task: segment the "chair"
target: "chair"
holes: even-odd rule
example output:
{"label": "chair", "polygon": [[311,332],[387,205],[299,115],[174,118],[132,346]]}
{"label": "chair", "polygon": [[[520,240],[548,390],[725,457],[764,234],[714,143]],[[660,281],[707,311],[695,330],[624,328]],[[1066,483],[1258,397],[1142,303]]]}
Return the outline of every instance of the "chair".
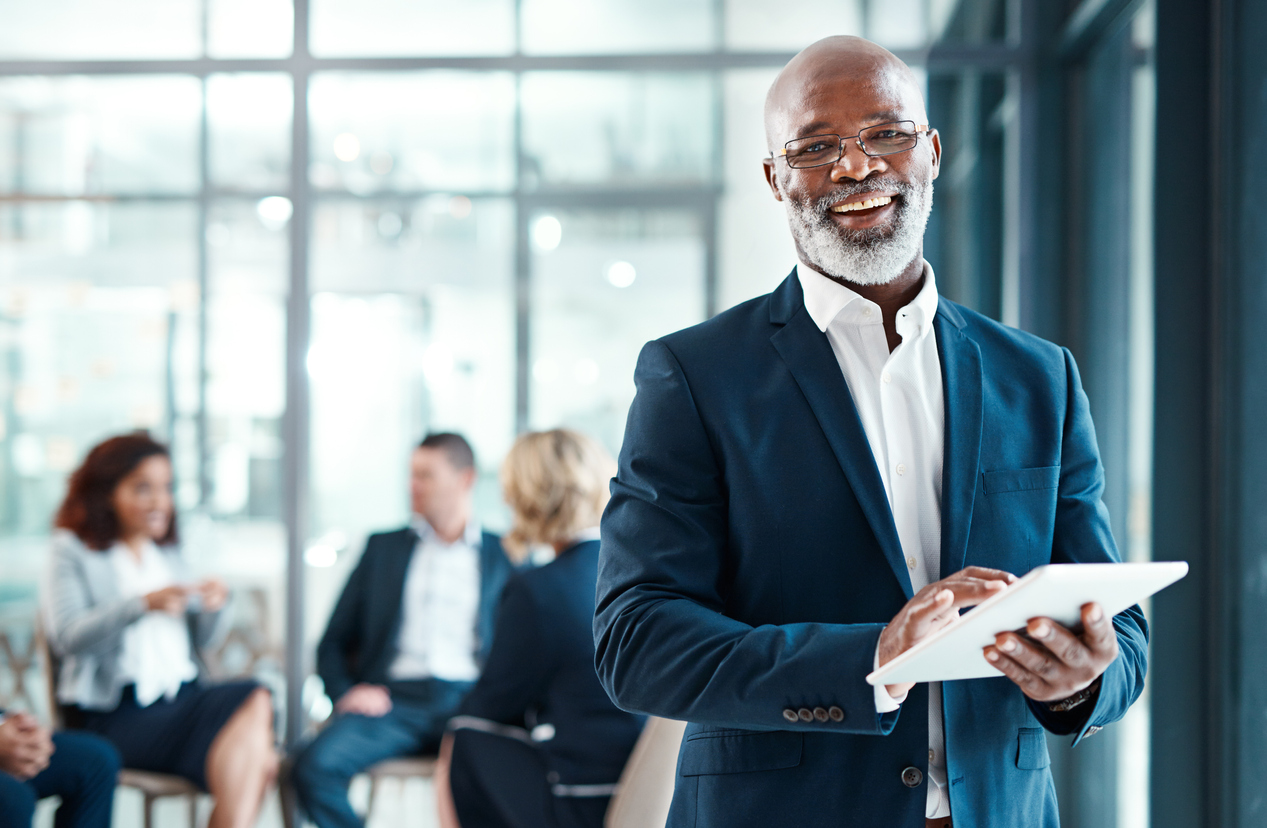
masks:
{"label": "chair", "polygon": [[[124,768],[119,772],[118,785],[138,791],[143,796],[143,828],[153,828],[154,805],[161,799],[174,798],[187,799],[190,828],[197,828],[197,809],[199,798],[203,793],[197,786],[182,777],[140,770]],[[50,721],[53,728],[58,729],[62,724],[56,689],[59,664],[47,641],[42,624],[37,624],[35,632],[36,648],[42,658]]]}
{"label": "chair", "polygon": [[365,816],[367,820],[372,814],[375,799],[382,781],[386,779],[429,779],[433,777],[437,760],[435,756],[419,756],[386,759],[373,765],[365,771],[371,781]]}
{"label": "chair", "polygon": [[677,758],[686,723],[650,716],[621,774],[616,792],[611,800],[605,816],[604,828],[651,828],[666,824],[674,788]]}

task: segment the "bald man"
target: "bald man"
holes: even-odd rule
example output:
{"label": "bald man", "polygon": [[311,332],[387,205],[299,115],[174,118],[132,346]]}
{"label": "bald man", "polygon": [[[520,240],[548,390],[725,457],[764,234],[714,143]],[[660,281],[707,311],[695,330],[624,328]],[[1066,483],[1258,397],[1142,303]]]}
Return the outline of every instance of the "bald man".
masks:
{"label": "bald man", "polygon": [[985,654],[1003,675],[997,678],[872,688],[864,676],[1042,563],[1119,561],[1102,498],[1103,475],[1086,398],[1069,352],[941,298],[921,245],[943,152],[910,69],[886,50],[858,38],[832,37],[803,50],[780,74],[767,96],[765,180],[786,211],[799,262],[777,290],[644,347],[612,498],[603,522],[595,634],[599,678],[620,707],[689,722],[680,755],[669,826],[849,826],[853,828],[1056,828],[1058,817],[1044,730],[1079,740],[1121,717],[1143,688],[1147,631],[1137,606],[1111,618],[1089,603],[1076,632],[1036,617],[1022,635],[1002,633]]}

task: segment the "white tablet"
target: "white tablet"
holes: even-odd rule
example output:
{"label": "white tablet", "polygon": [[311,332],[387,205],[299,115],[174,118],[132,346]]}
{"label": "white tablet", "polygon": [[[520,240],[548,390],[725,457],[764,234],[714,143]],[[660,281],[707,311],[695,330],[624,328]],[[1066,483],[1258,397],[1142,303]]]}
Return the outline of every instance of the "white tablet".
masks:
{"label": "white tablet", "polygon": [[1031,618],[1046,617],[1070,628],[1081,623],[1080,607],[1089,602],[1098,602],[1111,617],[1187,575],[1187,562],[1149,562],[1141,563],[1058,564],[1037,567],[1003,591],[987,599],[940,630],[867,676],[871,685],[942,681],[998,676],[1003,674],[984,658],[983,648],[993,643],[998,632],[1023,629]]}

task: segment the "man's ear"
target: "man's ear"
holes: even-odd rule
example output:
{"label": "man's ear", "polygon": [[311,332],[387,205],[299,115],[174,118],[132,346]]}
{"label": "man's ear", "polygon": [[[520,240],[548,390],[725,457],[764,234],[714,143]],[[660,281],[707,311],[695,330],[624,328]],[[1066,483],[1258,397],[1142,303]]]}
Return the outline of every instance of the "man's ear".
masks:
{"label": "man's ear", "polygon": [[783,197],[780,186],[777,180],[777,176],[775,166],[775,160],[771,158],[763,158],[763,171],[768,185],[774,196],[777,201],[782,201]]}
{"label": "man's ear", "polygon": [[478,470],[474,467],[470,467],[462,471],[462,482],[464,486],[468,491],[473,489],[476,483],[478,475]]}
{"label": "man's ear", "polygon": [[936,129],[929,129],[929,135],[933,154],[932,163],[932,178],[935,179],[939,176],[942,149],[940,143],[939,135]]}

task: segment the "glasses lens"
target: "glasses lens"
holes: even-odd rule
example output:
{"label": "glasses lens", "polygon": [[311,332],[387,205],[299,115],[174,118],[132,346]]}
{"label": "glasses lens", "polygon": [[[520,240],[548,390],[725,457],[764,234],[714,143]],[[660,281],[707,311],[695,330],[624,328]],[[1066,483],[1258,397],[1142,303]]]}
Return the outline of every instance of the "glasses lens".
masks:
{"label": "glasses lens", "polygon": [[906,151],[914,147],[918,137],[913,121],[902,121],[869,127],[861,132],[860,137],[868,155],[883,155]]}
{"label": "glasses lens", "polygon": [[797,168],[818,166],[833,163],[840,157],[840,138],[836,135],[820,135],[794,140],[786,144],[786,159],[790,167]]}

